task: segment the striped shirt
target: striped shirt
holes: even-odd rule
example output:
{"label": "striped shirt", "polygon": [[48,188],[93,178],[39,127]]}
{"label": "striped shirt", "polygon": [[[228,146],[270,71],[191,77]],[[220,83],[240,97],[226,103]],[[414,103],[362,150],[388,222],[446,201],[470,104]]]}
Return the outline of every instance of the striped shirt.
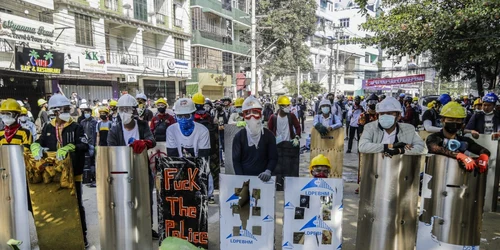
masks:
{"label": "striped shirt", "polygon": [[33,138],[30,131],[21,127],[20,127],[12,139],[10,143],[7,140],[5,136],[5,130],[1,130],[0,133],[0,145],[24,145],[25,148],[29,149],[32,142]]}

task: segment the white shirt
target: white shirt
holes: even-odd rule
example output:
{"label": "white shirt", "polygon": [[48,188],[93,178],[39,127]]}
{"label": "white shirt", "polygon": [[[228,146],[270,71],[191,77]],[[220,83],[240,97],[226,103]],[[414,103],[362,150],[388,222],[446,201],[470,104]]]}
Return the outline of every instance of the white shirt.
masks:
{"label": "white shirt", "polygon": [[394,144],[394,143],[396,139],[396,135],[397,129],[395,129],[389,134],[384,128],[384,132],[381,144]]}
{"label": "white shirt", "polygon": [[182,148],[189,149],[193,149],[196,158],[198,154],[199,149],[210,149],[210,137],[208,129],[204,126],[196,122],[195,121],[195,126],[193,131],[191,135],[185,136],[181,133],[180,126],[178,123],[173,124],[167,128],[167,131],[166,138],[167,136],[166,145],[167,148],[177,148],[178,150],[179,156],[183,156]]}
{"label": "white shirt", "polygon": [[129,143],[129,139],[132,138],[136,139],[134,140],[138,140],[140,139],[138,127],[137,122],[135,122],[135,125],[133,129],[129,131],[122,124],[123,134],[125,142],[127,145],[131,145]]}
{"label": "white shirt", "polygon": [[282,141],[290,141],[290,134],[288,117],[286,116],[282,117],[279,115],[277,115],[276,135],[277,139],[277,143],[281,142]]}

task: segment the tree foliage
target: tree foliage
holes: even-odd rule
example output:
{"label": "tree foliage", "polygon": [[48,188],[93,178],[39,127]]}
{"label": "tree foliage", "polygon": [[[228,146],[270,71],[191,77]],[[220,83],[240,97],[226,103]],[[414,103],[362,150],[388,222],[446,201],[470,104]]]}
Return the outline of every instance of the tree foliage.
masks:
{"label": "tree foliage", "polygon": [[[485,1],[479,0],[415,0],[411,1],[403,0],[386,0],[385,2],[388,11],[373,18],[368,17],[367,22],[362,25],[363,29],[376,33],[373,37],[364,40],[369,45],[379,44],[390,55],[417,55],[427,51],[432,54],[431,61],[443,78],[450,80],[452,76],[462,75],[468,79],[475,79],[479,93],[483,94],[483,83],[489,89],[493,89],[497,82],[497,77],[500,72],[500,39],[500,1],[496,0]],[[366,6],[367,0],[355,0],[362,8]]]}
{"label": "tree foliage", "polygon": [[[264,51],[265,56],[263,60],[265,64],[264,70],[268,71],[269,74],[275,76],[284,76],[296,71],[299,65],[302,71],[308,71],[312,69],[312,64],[308,58],[310,54],[309,47],[304,44],[305,40],[314,34],[315,30],[316,16],[315,14],[317,6],[315,0],[258,0],[257,14],[264,17],[259,19],[258,27],[263,27],[263,29],[259,29],[259,49],[257,55]],[[270,47],[277,47],[273,50],[263,51]]]}
{"label": "tree foliage", "polygon": [[[314,82],[313,83],[306,81],[305,81],[300,84],[300,95],[307,99],[310,99],[318,95],[326,92],[326,90],[320,83]],[[294,96],[298,95],[297,94],[297,85],[296,83],[284,82],[284,87],[288,90],[288,94]]]}

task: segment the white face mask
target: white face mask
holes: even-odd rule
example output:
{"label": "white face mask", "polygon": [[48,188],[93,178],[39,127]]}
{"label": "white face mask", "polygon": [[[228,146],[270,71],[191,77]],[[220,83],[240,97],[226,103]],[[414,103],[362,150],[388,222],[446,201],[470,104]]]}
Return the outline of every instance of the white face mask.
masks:
{"label": "white face mask", "polygon": [[26,116],[22,116],[18,119],[23,123],[25,123],[28,119],[28,117]]}
{"label": "white face mask", "polygon": [[392,115],[381,115],[378,121],[382,128],[386,129],[390,128],[394,125],[396,117]]}
{"label": "white face mask", "polygon": [[58,116],[60,120],[67,122],[69,121],[71,117],[70,114],[71,113],[60,113],[62,114],[58,114],[60,115]]}
{"label": "white face mask", "polygon": [[5,125],[9,126],[15,123],[15,118],[13,118],[9,115],[1,115],[0,117]]}
{"label": "white face mask", "polygon": [[262,131],[262,123],[260,119],[256,119],[253,117],[252,117],[248,120],[246,120],[247,128],[249,130],[250,134],[255,135],[260,134]]}
{"label": "white face mask", "polygon": [[123,125],[124,124],[129,124],[132,120],[133,115],[130,113],[128,113],[120,112],[119,115],[121,119]]}
{"label": "white face mask", "polygon": [[284,111],[282,112],[289,113],[290,112],[290,108],[288,107],[281,109]]}

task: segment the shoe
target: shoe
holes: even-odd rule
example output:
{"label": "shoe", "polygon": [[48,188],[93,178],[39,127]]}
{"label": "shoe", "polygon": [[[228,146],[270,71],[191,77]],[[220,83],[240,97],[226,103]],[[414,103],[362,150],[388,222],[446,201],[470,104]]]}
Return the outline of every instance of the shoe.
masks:
{"label": "shoe", "polygon": [[84,245],[85,249],[89,248],[90,246],[90,245],[87,239],[86,238],[85,236],[84,241]]}
{"label": "shoe", "polygon": [[359,194],[359,189],[358,187],[355,191],[355,194]]}
{"label": "shoe", "polygon": [[87,185],[87,186],[91,188],[96,188],[96,183],[94,182]]}
{"label": "shoe", "polygon": [[349,137],[347,137],[343,140],[349,140]]}
{"label": "shoe", "polygon": [[351,150],[347,150],[346,153],[351,153]]}
{"label": "shoe", "polygon": [[209,197],[209,202],[208,200],[209,204],[215,204],[216,203],[214,197],[212,196],[213,197]]}
{"label": "shoe", "polygon": [[157,232],[154,230],[152,230],[152,239],[155,240],[159,240],[159,236]]}

